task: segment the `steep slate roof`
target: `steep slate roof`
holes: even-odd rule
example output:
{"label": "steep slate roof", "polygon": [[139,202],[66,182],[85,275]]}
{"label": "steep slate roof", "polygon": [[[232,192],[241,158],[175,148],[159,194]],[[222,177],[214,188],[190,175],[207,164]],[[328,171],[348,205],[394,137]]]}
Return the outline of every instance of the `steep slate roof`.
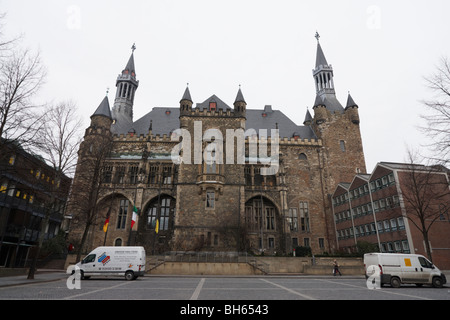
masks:
{"label": "steep slate roof", "polygon": [[111,119],[111,112],[108,98],[106,95],[99,106],[91,117],[94,116],[105,116]]}
{"label": "steep slate roof", "polygon": [[135,72],[134,55],[134,53],[132,53],[126,66],[124,70],[127,70],[131,72]]}
{"label": "steep slate roof", "polygon": [[340,102],[336,98],[335,94],[328,93],[324,93],[320,95],[317,95],[314,103],[314,107],[316,107],[320,105],[324,105],[326,108],[332,112],[339,112],[343,113],[344,109]]}
{"label": "steep slate roof", "polygon": [[[148,134],[150,125],[150,121],[152,121],[152,134],[157,134],[161,135],[165,134],[169,135],[174,130],[180,128],[179,120],[180,112],[179,107],[155,107],[148,113],[133,123],[128,122],[124,119],[116,119],[116,123],[112,125],[112,132],[115,134],[126,134],[133,128],[137,135],[144,134]],[[293,137],[296,132],[301,139],[315,139],[317,138],[310,126],[297,125],[282,112],[278,110],[272,110],[269,106],[264,109],[256,110],[247,109],[246,114],[246,130],[252,128],[258,133],[260,129],[267,129],[267,135],[271,136],[271,129],[276,129],[277,125],[279,130],[280,137]],[[196,106],[202,110],[209,106],[209,102],[213,100],[217,103],[217,109],[221,108],[225,110],[232,109],[216,96],[214,95]]]}
{"label": "steep slate roof", "polygon": [[184,93],[182,99],[181,97],[180,103],[182,100],[186,100],[192,102],[193,102],[190,94],[189,88],[187,87]]}
{"label": "steep slate roof", "polygon": [[239,88],[235,101],[235,103],[240,102],[242,102],[246,103],[246,102],[243,96],[241,89]]}
{"label": "steep slate roof", "polygon": [[348,96],[347,105],[346,104],[346,109],[349,108],[354,107],[358,107],[358,106],[354,101],[349,92]]}
{"label": "steep slate roof", "polygon": [[201,111],[205,109],[209,109],[209,106],[210,102],[216,102],[216,109],[218,110],[220,109],[224,111],[231,109],[228,105],[215,95],[212,95],[212,96],[205,100],[204,102],[196,104],[196,108],[199,108],[200,110]]}
{"label": "steep slate roof", "polygon": [[323,51],[321,47],[319,41],[318,44],[317,48],[316,63],[316,69],[320,66],[328,66],[328,63],[326,59]]}

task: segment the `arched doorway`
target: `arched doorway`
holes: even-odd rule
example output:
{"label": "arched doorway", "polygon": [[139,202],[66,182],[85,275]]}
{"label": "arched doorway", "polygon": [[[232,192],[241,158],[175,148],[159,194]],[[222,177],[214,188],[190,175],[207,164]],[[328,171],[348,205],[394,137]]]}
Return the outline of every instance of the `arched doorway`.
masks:
{"label": "arched doorway", "polygon": [[245,205],[245,224],[247,236],[250,245],[250,249],[256,252],[273,254],[274,253],[281,250],[281,239],[282,221],[276,205],[271,201],[265,197],[261,196],[255,196],[247,201]]}
{"label": "arched doorway", "polygon": [[121,245],[126,244],[130,235],[131,218],[132,210],[132,203],[125,195],[118,193],[112,193],[100,200],[96,207],[96,214],[99,228],[94,229],[95,231],[88,236],[86,243],[92,243],[92,249],[99,246],[118,246],[117,239],[121,239]]}

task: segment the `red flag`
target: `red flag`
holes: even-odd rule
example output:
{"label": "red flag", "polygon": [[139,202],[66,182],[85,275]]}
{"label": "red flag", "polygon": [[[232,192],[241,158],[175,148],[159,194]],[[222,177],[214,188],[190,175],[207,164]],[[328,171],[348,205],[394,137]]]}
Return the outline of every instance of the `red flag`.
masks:
{"label": "red flag", "polygon": [[105,222],[103,228],[103,230],[106,234],[108,227],[110,218],[111,208],[109,208],[109,209],[106,216]]}

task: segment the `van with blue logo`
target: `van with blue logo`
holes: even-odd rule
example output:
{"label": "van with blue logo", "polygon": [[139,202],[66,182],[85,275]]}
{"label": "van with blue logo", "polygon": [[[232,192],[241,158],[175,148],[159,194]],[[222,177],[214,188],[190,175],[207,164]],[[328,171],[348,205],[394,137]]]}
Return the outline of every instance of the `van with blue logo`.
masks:
{"label": "van with blue logo", "polygon": [[81,279],[88,279],[92,276],[124,276],[126,280],[133,280],[140,276],[144,276],[145,272],[146,256],[145,249],[142,247],[135,247],[126,246],[122,247],[98,247],[91,252],[81,261],[76,264],[75,270],[81,272]]}

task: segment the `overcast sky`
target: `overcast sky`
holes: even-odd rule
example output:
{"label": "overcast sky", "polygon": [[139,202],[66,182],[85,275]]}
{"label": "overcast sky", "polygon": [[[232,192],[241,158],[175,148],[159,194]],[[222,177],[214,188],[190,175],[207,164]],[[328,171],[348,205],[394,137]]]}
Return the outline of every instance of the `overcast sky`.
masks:
{"label": "overcast sky", "polygon": [[432,74],[442,56],[450,56],[450,0],[415,1],[411,0],[380,1],[350,0],[311,1],[289,0],[268,1],[264,0],[131,0],[127,1],[103,0],[76,1],[54,0],[0,0],[0,12],[6,12],[4,36],[11,37],[24,34],[23,45],[40,52],[48,73],[46,82],[38,101],[75,101],[86,123],[105,95],[108,87],[111,107],[116,92],[115,80],[126,64],[131,53],[131,44],[136,43],[135,60],[137,77],[140,82],[134,105],[135,121],[155,107],[177,106],[188,82],[194,104],[202,102],[214,93],[231,107],[240,84],[249,109],[262,109],[265,104],[282,111],[297,124],[302,124],[308,107],[311,109],[315,99],[315,88],[311,70],[315,67],[316,46],[315,31],[320,33],[320,41],[328,62],[333,65],[335,85],[338,99],[345,106],[348,90],[359,107],[363,142],[368,172],[372,171],[378,161],[404,162],[406,158],[406,147],[420,148],[427,141],[416,127],[422,123],[419,115],[425,111],[420,101],[431,96],[431,92],[426,88],[423,77]]}

